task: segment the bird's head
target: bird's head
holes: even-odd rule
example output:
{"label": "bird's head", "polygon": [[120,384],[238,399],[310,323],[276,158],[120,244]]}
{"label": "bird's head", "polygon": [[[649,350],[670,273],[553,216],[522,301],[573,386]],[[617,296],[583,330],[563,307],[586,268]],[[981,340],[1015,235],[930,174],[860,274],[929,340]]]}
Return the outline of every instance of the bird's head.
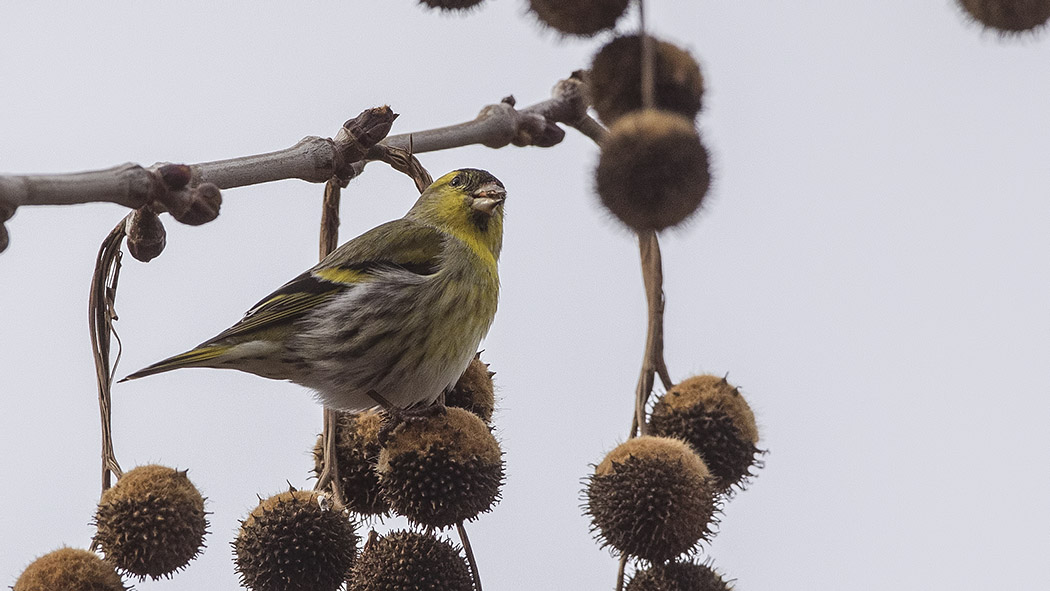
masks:
{"label": "bird's head", "polygon": [[474,249],[486,249],[494,259],[498,259],[502,243],[503,217],[503,206],[507,192],[502,183],[487,171],[469,168],[465,168],[450,172],[436,180],[426,189],[406,216],[437,227],[463,240]]}

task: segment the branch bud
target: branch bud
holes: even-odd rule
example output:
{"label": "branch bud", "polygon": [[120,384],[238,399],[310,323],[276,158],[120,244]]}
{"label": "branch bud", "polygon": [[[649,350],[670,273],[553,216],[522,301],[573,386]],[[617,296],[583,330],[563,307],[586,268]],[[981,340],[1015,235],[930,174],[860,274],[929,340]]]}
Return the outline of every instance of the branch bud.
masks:
{"label": "branch bud", "polygon": [[172,191],[177,191],[182,189],[188,185],[192,179],[192,169],[188,165],[182,164],[165,164],[158,169],[158,173],[163,181],[165,186]]}
{"label": "branch bud", "polygon": [[351,164],[364,159],[369,150],[385,138],[391,130],[392,125],[398,114],[393,112],[389,106],[385,106],[368,109],[364,111],[356,117],[345,122],[334,139],[337,157],[337,163],[335,167],[335,176],[342,179],[353,177]]}
{"label": "branch bud", "polygon": [[125,233],[128,238],[128,249],[135,259],[145,263],[160,255],[165,247],[166,243],[166,232],[164,227],[156,213],[145,207],[134,211],[127,217],[125,225]]}
{"label": "branch bud", "polygon": [[166,205],[171,216],[189,226],[201,226],[218,217],[218,208],[223,205],[223,195],[218,191],[218,187],[208,182],[189,191],[182,191],[172,194]]}

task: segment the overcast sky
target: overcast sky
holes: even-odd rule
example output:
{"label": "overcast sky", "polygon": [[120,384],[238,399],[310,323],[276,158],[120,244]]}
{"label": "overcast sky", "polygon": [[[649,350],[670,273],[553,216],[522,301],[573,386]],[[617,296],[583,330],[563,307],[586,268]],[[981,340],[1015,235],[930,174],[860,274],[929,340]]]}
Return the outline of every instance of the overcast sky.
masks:
{"label": "overcast sky", "polygon": [[[1045,34],[1003,40],[969,22],[951,0],[861,2],[653,2],[649,6],[654,33],[688,48],[700,60],[708,86],[701,122],[716,177],[703,213],[686,228],[665,233],[666,358],[675,380],[700,372],[724,373],[743,390],[760,422],[766,466],[750,489],[727,504],[718,536],[702,550],[741,589],[1035,589],[1050,581],[1050,399],[1048,395],[1050,253],[1050,41]],[[511,93],[522,105],[545,99],[555,81],[584,66],[607,38],[563,41],[536,26],[519,1],[494,0],[464,17],[422,11],[412,0],[348,2],[8,3],[0,9],[0,173],[73,172],[131,162],[200,162],[280,149],[307,135],[332,136],[344,120],[371,106],[389,104],[400,114],[394,133],[455,123]],[[597,149],[571,129],[564,143],[552,148],[467,148],[421,156],[433,175],[468,166],[491,170],[509,189],[500,310],[484,347],[500,388],[496,426],[506,454],[508,476],[501,505],[469,526],[486,589],[611,589],[617,560],[593,542],[580,508],[581,479],[627,434],[645,330],[645,308],[635,241],[598,207],[591,185]],[[11,585],[30,560],[61,545],[87,547],[100,486],[98,410],[87,326],[87,293],[97,246],[126,212],[113,204],[21,209],[7,224],[12,244],[0,257],[0,472],[6,479],[0,522],[0,586]],[[142,591],[237,588],[229,542],[257,499],[295,485],[309,487],[310,451],[321,424],[321,408],[301,387],[229,371],[192,369],[119,385],[114,390],[114,445],[124,469],[153,461],[187,469],[213,511],[206,553],[172,580],[136,584]],[[124,350],[119,376],[186,349],[226,328],[262,296],[316,262],[321,187],[295,180],[225,191],[221,217],[193,228],[166,218],[168,249],[148,266],[126,257],[116,304]],[[404,214],[416,196],[410,179],[375,163],[344,193],[342,239]]]}

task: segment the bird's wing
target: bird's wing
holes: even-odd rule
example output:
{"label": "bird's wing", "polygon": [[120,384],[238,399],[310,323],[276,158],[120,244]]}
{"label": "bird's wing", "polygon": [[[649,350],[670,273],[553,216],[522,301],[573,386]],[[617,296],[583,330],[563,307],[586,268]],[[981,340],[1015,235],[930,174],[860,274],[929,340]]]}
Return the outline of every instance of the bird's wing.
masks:
{"label": "bird's wing", "polygon": [[317,265],[289,282],[253,306],[239,322],[210,340],[206,345],[232,339],[250,338],[254,334],[283,326],[299,319],[306,313],[348,289],[373,280],[380,272],[399,271],[428,276],[438,271],[446,236],[435,228],[407,219],[399,219],[379,226],[343,244]]}

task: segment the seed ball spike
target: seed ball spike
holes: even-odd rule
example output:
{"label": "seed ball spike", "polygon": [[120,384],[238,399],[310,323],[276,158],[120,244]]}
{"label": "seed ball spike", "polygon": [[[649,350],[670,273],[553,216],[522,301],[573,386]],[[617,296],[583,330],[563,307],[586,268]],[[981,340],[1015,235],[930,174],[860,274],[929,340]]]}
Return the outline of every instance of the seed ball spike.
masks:
{"label": "seed ball spike", "polygon": [[731,587],[723,579],[720,574],[710,566],[694,562],[674,561],[663,564],[656,564],[636,572],[627,583],[625,591],[730,591]]}
{"label": "seed ball spike", "polygon": [[[610,125],[625,114],[642,108],[641,79],[641,39],[637,34],[618,37],[607,44],[595,55],[587,80],[588,91],[592,104],[603,122]],[[699,65],[690,53],[668,42],[653,39],[655,57],[654,82],[655,108],[677,113],[690,120],[694,119],[701,108],[704,85]]]}
{"label": "seed ball spike", "polygon": [[586,490],[586,512],[592,518],[592,527],[604,546],[611,546],[621,553],[654,562],[666,561],[692,549],[712,534],[710,528],[718,508],[714,484],[702,459],[684,442],[674,439],[650,436],[641,436],[627,441],[616,448],[597,466]]}
{"label": "seed ball spike", "polygon": [[[380,450],[378,436],[383,424],[383,417],[379,412],[372,410],[359,413],[339,413],[336,425],[336,450],[338,470],[346,505],[349,510],[360,515],[385,515],[389,510],[388,503],[381,493],[376,466]],[[319,475],[324,469],[323,452],[323,440],[319,437],[314,449],[315,471]]]}
{"label": "seed ball spike", "polygon": [[260,503],[242,523],[237,539],[233,543],[237,571],[244,586],[255,591],[335,591],[349,574],[355,556],[357,540],[353,525],[344,511],[339,508],[327,508],[320,502],[320,493],[313,491],[293,491],[276,494]]}
{"label": "seed ball spike", "polygon": [[13,591],[125,591],[126,588],[112,564],[108,563],[93,552],[66,547],[50,552],[32,562],[22,573],[13,585]]}
{"label": "seed ball spike", "polygon": [[446,394],[445,402],[447,406],[462,408],[474,413],[487,423],[491,422],[494,409],[494,384],[492,378],[493,372],[488,371],[488,365],[481,361],[479,352],[468,366],[451,391]]}
{"label": "seed ball spike", "polygon": [[583,37],[590,37],[603,30],[612,28],[626,11],[630,0],[530,0],[530,9],[542,23],[566,35],[573,35]]}
{"label": "seed ball spike", "polygon": [[477,416],[463,409],[452,407],[445,412],[421,419],[406,421],[393,430],[381,451],[378,466],[381,487],[393,511],[416,523],[429,527],[440,528],[471,519],[491,509],[498,500],[504,473],[501,448],[486,424]]}
{"label": "seed ball spike", "polygon": [[472,591],[474,587],[468,566],[459,549],[448,541],[430,534],[407,531],[395,531],[377,539],[363,551],[354,566],[347,584],[347,591],[413,591],[427,589],[446,591]]}
{"label": "seed ball spike", "polygon": [[753,412],[741,393],[723,377],[707,374],[692,377],[677,384],[657,400],[650,417],[650,425],[654,435],[678,438],[690,444],[702,457],[715,478],[720,490],[727,491],[734,486],[743,486],[750,475],[750,469],[757,464],[759,434]]}
{"label": "seed ball spike", "polygon": [[657,231],[679,224],[697,211],[710,185],[710,177],[707,151],[691,121],[677,114],[656,110],[635,111],[620,118],[610,127],[608,137],[603,145],[596,173],[596,189],[604,206],[627,226],[636,231]]}
{"label": "seed ball spike", "polygon": [[471,9],[481,4],[485,0],[420,0],[420,3],[432,9],[440,9],[443,11],[450,11]]}
{"label": "seed ball spike", "polygon": [[994,29],[1005,35],[1016,34],[1042,27],[1050,20],[1050,0],[958,0],[960,5],[972,18],[988,28]]}
{"label": "seed ball spike", "polygon": [[113,487],[104,492],[98,506],[94,520],[97,530],[94,539],[105,558],[119,570],[142,579],[168,577],[187,566],[201,551],[208,524],[204,507],[204,499],[189,479],[186,472],[159,465],[144,465],[125,473]]}

